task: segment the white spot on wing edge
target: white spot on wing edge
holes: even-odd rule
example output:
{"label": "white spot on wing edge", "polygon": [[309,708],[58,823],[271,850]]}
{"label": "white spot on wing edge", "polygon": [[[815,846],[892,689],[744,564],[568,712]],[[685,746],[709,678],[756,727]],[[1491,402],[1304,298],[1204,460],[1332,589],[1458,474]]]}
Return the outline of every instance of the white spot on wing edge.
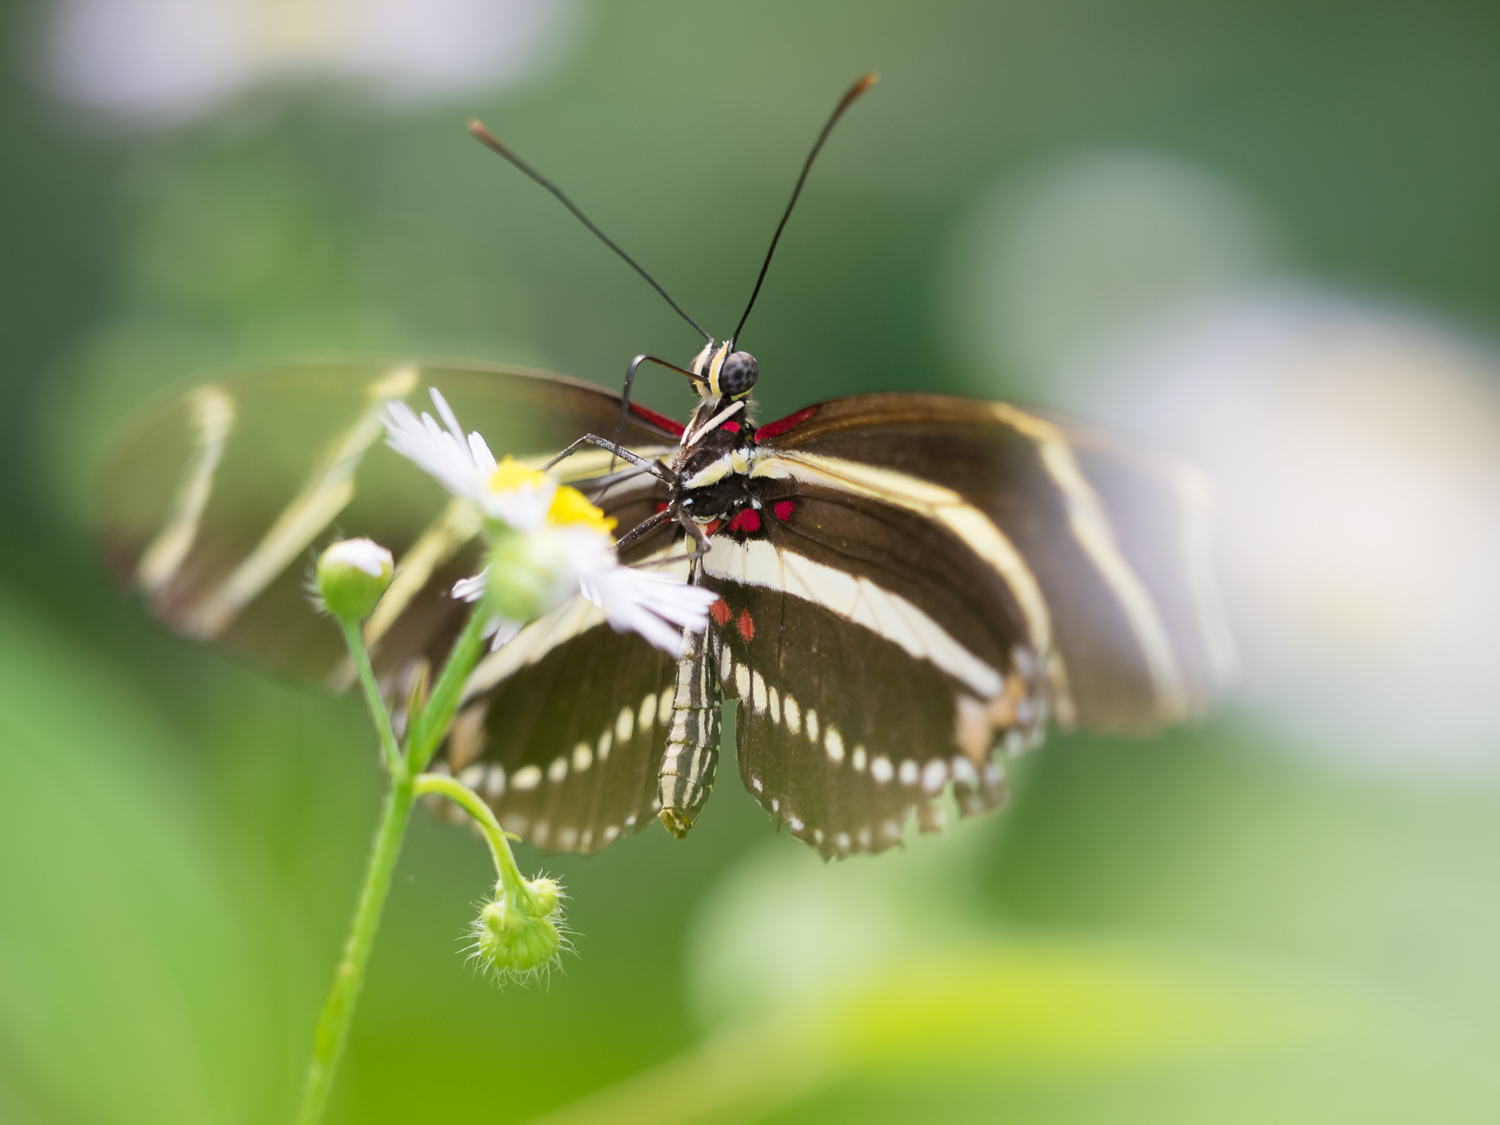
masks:
{"label": "white spot on wing edge", "polygon": [[492,800],[497,800],[503,796],[506,788],[506,774],[504,768],[497,763],[489,767],[485,782],[485,794]]}
{"label": "white spot on wing edge", "polygon": [[842,738],[836,727],[829,726],[825,732],[824,743],[826,752],[830,760],[835,763],[842,763],[845,753]]}
{"label": "white spot on wing edge", "polygon": [[520,791],[528,791],[536,788],[542,778],[541,768],[533,764],[524,766],[514,772],[511,779],[511,787]]}

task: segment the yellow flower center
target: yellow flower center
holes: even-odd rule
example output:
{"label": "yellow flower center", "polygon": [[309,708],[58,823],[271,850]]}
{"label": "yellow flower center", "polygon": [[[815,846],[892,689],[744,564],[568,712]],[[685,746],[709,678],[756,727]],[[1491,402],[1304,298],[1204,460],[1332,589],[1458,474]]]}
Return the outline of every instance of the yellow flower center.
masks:
{"label": "yellow flower center", "polygon": [[535,470],[528,469],[515,462],[513,456],[507,455],[498,465],[490,479],[490,487],[497,493],[513,491],[528,487],[533,488],[545,487],[549,480],[545,473]]}
{"label": "yellow flower center", "polygon": [[[548,522],[554,525],[579,526],[607,535],[612,532],[617,523],[615,518],[606,516],[579,491],[567,486],[556,486],[548,511]],[[543,472],[525,468],[508,455],[498,465],[490,479],[490,487],[496,492],[546,487],[551,479]]]}
{"label": "yellow flower center", "polygon": [[581,492],[568,486],[559,486],[553,496],[548,513],[548,519],[551,524],[582,526],[606,535],[611,533],[618,521],[612,517],[606,517],[602,511],[587,500]]}

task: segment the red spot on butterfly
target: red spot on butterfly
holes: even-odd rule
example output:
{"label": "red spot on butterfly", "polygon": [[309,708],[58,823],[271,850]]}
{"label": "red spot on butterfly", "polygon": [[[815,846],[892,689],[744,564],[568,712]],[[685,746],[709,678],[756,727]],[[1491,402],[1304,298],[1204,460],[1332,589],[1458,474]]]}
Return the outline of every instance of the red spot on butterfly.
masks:
{"label": "red spot on butterfly", "polygon": [[659,513],[667,510],[670,506],[668,502],[664,501],[656,501],[654,504],[654,510]]}
{"label": "red spot on butterfly", "polygon": [[731,433],[738,433],[741,427],[739,423],[734,421],[729,421],[722,424],[721,428],[725,431]]}
{"label": "red spot on butterfly", "polygon": [[789,520],[795,508],[795,502],[791,500],[785,500],[774,503],[773,510],[775,516],[778,520],[785,521]]}
{"label": "red spot on butterfly", "polygon": [[678,437],[684,433],[685,429],[684,425],[656,412],[632,402],[629,408],[631,413],[657,428]]}
{"label": "red spot on butterfly", "polygon": [[710,608],[710,613],[717,624],[721,627],[727,625],[730,617],[730,610],[725,601],[721,597],[714,602]]}
{"label": "red spot on butterfly", "polygon": [[737,628],[743,640],[747,642],[753,639],[755,630],[753,620],[748,609],[743,609],[736,622]]}
{"label": "red spot on butterfly", "polygon": [[749,533],[758,532],[761,527],[761,518],[759,513],[756,509],[747,508],[734,516],[729,523],[729,529],[736,532]]}
{"label": "red spot on butterfly", "polygon": [[809,406],[793,414],[759,428],[756,433],[756,440],[761,441],[779,436],[786,433],[810,418],[818,412],[819,406]]}
{"label": "red spot on butterfly", "polygon": [[705,526],[704,530],[705,534],[711,536],[715,534],[721,525],[722,519],[715,518],[710,523]]}

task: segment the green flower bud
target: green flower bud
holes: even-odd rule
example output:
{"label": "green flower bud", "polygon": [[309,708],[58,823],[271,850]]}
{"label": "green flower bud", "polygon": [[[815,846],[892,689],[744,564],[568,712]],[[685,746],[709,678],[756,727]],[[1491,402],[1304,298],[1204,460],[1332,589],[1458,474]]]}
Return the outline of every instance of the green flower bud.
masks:
{"label": "green flower bud", "polygon": [[491,612],[511,621],[522,622],[531,621],[554,608],[571,572],[569,552],[552,529],[545,528],[532,532],[522,532],[501,526],[493,532],[486,558],[486,599]]}
{"label": "green flower bud", "polygon": [[548,967],[556,958],[563,943],[559,927],[562,921],[560,906],[562,894],[560,885],[553,879],[541,877],[531,881],[522,880],[515,890],[508,889],[503,882],[497,887],[495,897],[483,907],[471,930],[472,937],[471,956],[500,978],[527,976]]}
{"label": "green flower bud", "polygon": [[370,539],[362,538],[339,541],[326,548],[317,562],[316,582],[319,595],[328,611],[343,620],[362,621],[370,615],[392,580],[394,567],[391,553]]}

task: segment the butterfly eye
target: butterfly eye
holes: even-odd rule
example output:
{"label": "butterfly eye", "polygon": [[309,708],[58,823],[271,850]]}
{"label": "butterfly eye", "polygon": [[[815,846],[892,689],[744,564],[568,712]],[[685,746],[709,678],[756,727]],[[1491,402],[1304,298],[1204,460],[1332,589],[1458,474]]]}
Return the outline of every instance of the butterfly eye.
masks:
{"label": "butterfly eye", "polygon": [[758,363],[750,353],[743,351],[735,351],[723,363],[718,376],[718,385],[721,396],[733,398],[748,393],[754,386],[758,377]]}

